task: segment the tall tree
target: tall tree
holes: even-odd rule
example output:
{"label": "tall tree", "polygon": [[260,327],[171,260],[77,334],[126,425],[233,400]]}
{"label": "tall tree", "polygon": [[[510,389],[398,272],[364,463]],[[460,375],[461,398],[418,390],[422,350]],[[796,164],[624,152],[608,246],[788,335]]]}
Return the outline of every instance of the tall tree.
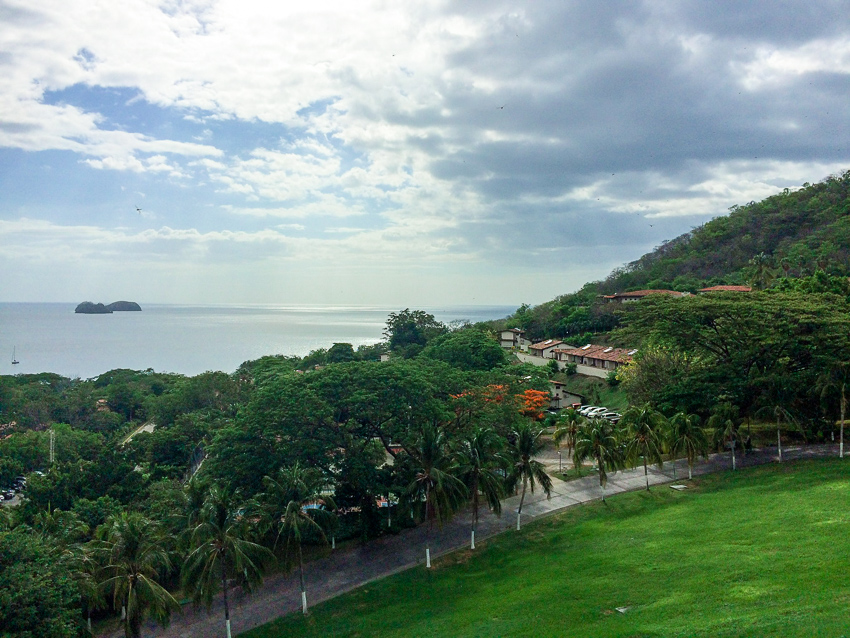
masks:
{"label": "tall tree", "polygon": [[421,310],[412,310],[407,309],[389,314],[384,332],[384,336],[387,340],[389,348],[395,355],[407,358],[417,355],[428,343],[432,339],[446,332],[447,328],[432,315]]}
{"label": "tall tree", "polygon": [[[679,363],[671,367],[672,374],[659,386],[643,385],[650,393],[642,397],[670,410],[704,413],[708,405],[722,395],[739,407],[742,414],[751,414],[763,399],[765,388],[784,386],[785,405],[810,405],[805,409],[816,409],[811,400],[817,377],[838,362],[850,360],[850,307],[840,298],[830,295],[770,291],[745,293],[720,292],[675,299],[658,294],[623,308],[625,326],[622,337],[636,342],[655,343],[678,355]],[[627,391],[633,387],[630,379],[626,384]]]}
{"label": "tall tree", "polygon": [[455,451],[455,464],[454,473],[464,484],[470,496],[472,507],[471,549],[475,550],[475,536],[482,496],[490,509],[497,514],[501,514],[501,499],[505,494],[505,485],[502,473],[508,465],[508,461],[502,452],[504,448],[504,441],[491,428],[477,428],[472,434],[460,441]]}
{"label": "tall tree", "polygon": [[667,424],[664,416],[647,403],[641,406],[632,406],[623,414],[619,425],[626,428],[627,443],[626,448],[626,457],[633,464],[642,462],[645,474],[646,490],[649,491],[648,472],[648,462],[655,465],[661,470],[663,466],[663,457],[662,448],[663,444],[662,433]]}
{"label": "tall tree", "polygon": [[781,405],[775,404],[771,406],[765,406],[755,412],[756,416],[763,415],[768,415],[773,418],[776,424],[778,462],[782,463],[782,448],[781,431],[784,420],[791,424],[796,422],[795,417],[785,408]]}
{"label": "tall tree", "polygon": [[[573,408],[568,408],[559,414],[555,429],[553,434],[553,438],[556,444],[560,445],[561,442],[565,442],[570,456],[574,459],[574,451],[580,427],[584,420],[583,416],[579,414],[577,410]],[[575,469],[578,469],[578,464]]]}
{"label": "tall tree", "polygon": [[695,414],[688,414],[681,412],[673,416],[670,420],[669,432],[670,436],[670,449],[674,459],[682,452],[688,461],[688,478],[693,479],[693,467],[698,456],[703,456],[707,459],[708,441],[699,416]]}
{"label": "tall tree", "polygon": [[112,593],[113,603],[116,607],[120,606],[125,609],[124,626],[126,638],[140,638],[144,616],[150,616],[163,626],[168,626],[171,612],[179,610],[179,604],[174,598],[158,581],[165,572],[171,569],[172,563],[168,552],[165,548],[166,541],[158,524],[134,512],[121,512],[108,520],[97,532],[96,550],[102,566],[100,584],[103,590]]}
{"label": "tall tree", "polygon": [[530,422],[522,422],[514,430],[512,436],[514,440],[510,451],[513,458],[513,466],[508,478],[509,485],[515,486],[521,482],[522,488],[520,501],[517,511],[517,530],[521,530],[521,515],[527,486],[534,493],[535,485],[539,484],[548,498],[551,494],[552,481],[545,470],[545,466],[534,458],[543,450],[542,434],[544,430],[536,428]]}
{"label": "tall tree", "polygon": [[831,396],[837,395],[839,407],[840,423],[839,448],[839,454],[840,458],[844,458],[844,430],[847,402],[847,386],[850,381],[850,362],[844,361],[837,361],[826,371],[818,378],[818,385],[821,390],[821,399],[826,400]]}
{"label": "tall tree", "polygon": [[265,567],[273,560],[273,555],[268,549],[251,540],[255,534],[252,524],[244,515],[244,506],[237,493],[228,489],[213,485],[208,492],[196,524],[191,530],[190,536],[191,550],[184,563],[182,577],[184,587],[192,596],[196,603],[202,602],[209,607],[215,594],[221,589],[223,597],[227,638],[231,638],[230,604],[229,597],[230,579],[236,579],[244,590],[249,591],[260,584]]}
{"label": "tall tree", "polygon": [[294,562],[298,565],[302,608],[302,613],[307,614],[307,601],[303,567],[302,544],[306,536],[312,536],[327,544],[327,532],[331,530],[337,521],[334,512],[336,506],[332,498],[323,493],[326,482],[318,470],[303,467],[297,463],[289,468],[281,468],[275,478],[267,476],[262,479],[266,489],[261,498],[263,503],[263,517],[277,530],[276,548],[279,540],[283,539],[282,547],[285,564],[289,567]]}
{"label": "tall tree", "polygon": [[624,466],[624,458],[623,447],[620,442],[616,427],[606,419],[594,418],[585,422],[580,429],[576,442],[575,453],[575,462],[580,464],[586,460],[591,459],[596,461],[603,503],[605,499],[605,485],[607,484],[608,472],[620,469]]}
{"label": "tall tree", "polygon": [[466,496],[466,489],[463,483],[452,473],[453,469],[444,434],[437,425],[427,424],[422,427],[417,445],[411,451],[412,460],[415,466],[413,481],[409,484],[407,492],[414,503],[425,501],[425,517],[427,522],[426,547],[426,567],[431,568],[430,551],[431,532],[435,522],[440,526],[448,519],[463,501]]}
{"label": "tall tree", "polygon": [[728,402],[722,402],[714,408],[713,413],[709,418],[707,423],[708,427],[713,428],[715,433],[715,439],[724,445],[728,443],[731,451],[732,470],[736,470],[736,447],[741,438],[740,425],[742,421],[739,415],[739,409],[735,406]]}

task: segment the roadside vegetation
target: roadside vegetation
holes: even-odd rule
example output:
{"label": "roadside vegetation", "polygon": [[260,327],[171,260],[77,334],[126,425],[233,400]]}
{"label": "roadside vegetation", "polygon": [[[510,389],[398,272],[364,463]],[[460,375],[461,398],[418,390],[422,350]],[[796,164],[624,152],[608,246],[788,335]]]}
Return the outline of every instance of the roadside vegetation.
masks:
{"label": "roadside vegetation", "polygon": [[666,489],[622,494],[527,525],[521,534],[492,538],[475,553],[459,552],[438,560],[435,571],[411,570],[369,585],[315,607],[309,618],[289,617],[245,634],[247,638],[278,638],[284,636],[537,636],[838,636],[846,633],[846,611],[841,603],[850,593],[841,557],[850,552],[850,517],[845,506],[850,493],[850,482],[842,464],[836,460],[776,465],[701,477],[682,492]]}

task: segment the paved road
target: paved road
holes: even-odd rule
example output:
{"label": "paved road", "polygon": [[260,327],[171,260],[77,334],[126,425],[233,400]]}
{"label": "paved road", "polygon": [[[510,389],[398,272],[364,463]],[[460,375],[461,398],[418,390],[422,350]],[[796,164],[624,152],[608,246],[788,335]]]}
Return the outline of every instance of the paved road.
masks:
{"label": "paved road", "polygon": [[[309,604],[313,605],[351,590],[372,580],[424,563],[425,525],[358,546],[338,551],[308,564],[305,573]],[[262,589],[249,597],[237,598],[231,606],[232,630],[236,634],[269,622],[283,615],[300,610],[300,597],[297,574],[268,577]],[[596,475],[566,482],[555,478],[550,500],[538,490],[534,495],[527,493],[522,515],[523,523],[602,497]],[[182,638],[206,636],[224,636],[223,608],[219,598],[209,612],[186,606],[181,613],[173,617],[170,627],[165,630],[150,623],[143,629],[143,636]],[[469,545],[471,515],[466,512],[457,516],[441,530],[435,531],[431,543],[433,557]],[[482,511],[476,541],[515,528],[519,496],[505,500],[501,518]],[[646,487],[643,467],[610,474],[605,496]],[[838,455],[838,445],[813,445],[783,448],[783,460],[790,460]],[[730,454],[715,454],[694,468],[694,475],[700,475],[731,469]],[[744,468],[776,461],[776,448],[767,448],[748,455],[738,454],[737,467]],[[674,464],[666,463],[662,472],[650,467],[648,475],[650,486],[673,482]],[[558,469],[557,451],[549,450],[539,458],[552,472]],[[680,480],[687,477],[687,464],[681,460],[676,463],[675,472]],[[122,636],[123,632],[112,631],[103,636]]]}

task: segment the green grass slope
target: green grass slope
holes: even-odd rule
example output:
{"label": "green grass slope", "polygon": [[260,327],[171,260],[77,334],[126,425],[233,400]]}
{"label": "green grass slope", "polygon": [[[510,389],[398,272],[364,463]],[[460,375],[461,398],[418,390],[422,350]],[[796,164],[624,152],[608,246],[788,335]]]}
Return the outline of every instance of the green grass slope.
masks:
{"label": "green grass slope", "polygon": [[[846,465],[837,460],[777,465],[701,478],[683,493],[665,487],[610,498],[607,505],[594,503],[527,526],[522,533],[503,534],[473,553],[461,551],[439,561],[434,569],[415,568],[315,607],[307,618],[294,615],[243,635],[253,638],[352,636],[413,637],[586,636],[840,636],[850,634],[847,608],[850,601],[850,483]],[[624,615],[617,607],[629,607]]]}

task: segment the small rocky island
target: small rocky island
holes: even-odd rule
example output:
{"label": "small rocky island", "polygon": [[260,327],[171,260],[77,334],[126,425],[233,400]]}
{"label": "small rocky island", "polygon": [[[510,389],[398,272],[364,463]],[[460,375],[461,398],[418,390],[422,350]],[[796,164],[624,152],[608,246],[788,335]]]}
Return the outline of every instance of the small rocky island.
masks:
{"label": "small rocky island", "polygon": [[117,301],[107,305],[87,301],[79,304],[75,309],[75,313],[86,314],[110,314],[114,312],[131,311],[140,311],[142,310],[138,303],[127,301]]}

